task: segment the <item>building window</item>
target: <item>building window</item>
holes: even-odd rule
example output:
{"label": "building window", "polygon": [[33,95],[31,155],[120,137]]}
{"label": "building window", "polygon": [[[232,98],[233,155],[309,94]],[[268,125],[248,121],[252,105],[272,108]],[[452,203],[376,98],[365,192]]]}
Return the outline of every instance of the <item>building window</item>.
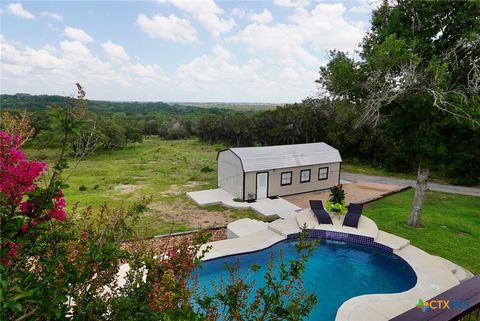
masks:
{"label": "building window", "polygon": [[300,175],[300,183],[303,183],[310,182],[311,178],[311,170],[309,169],[307,170],[301,170]]}
{"label": "building window", "polygon": [[318,177],[319,180],[324,180],[328,179],[328,167],[323,167],[325,168],[319,168],[319,172]]}
{"label": "building window", "polygon": [[281,174],[281,186],[287,185],[291,185],[292,183],[292,172],[284,172],[282,173]]}

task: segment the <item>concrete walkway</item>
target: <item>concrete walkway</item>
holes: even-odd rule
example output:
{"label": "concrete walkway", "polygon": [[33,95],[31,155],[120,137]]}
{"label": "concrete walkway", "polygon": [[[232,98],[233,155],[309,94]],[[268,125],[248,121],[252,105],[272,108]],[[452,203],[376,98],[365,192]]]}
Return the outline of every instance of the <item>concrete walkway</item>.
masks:
{"label": "concrete walkway", "polygon": [[258,200],[251,203],[234,201],[235,197],[221,188],[216,189],[204,190],[201,191],[187,192],[187,196],[200,206],[204,206],[217,204],[221,204],[229,208],[240,209],[246,209],[250,208],[260,214],[266,216],[277,215],[284,219],[295,217],[297,211],[302,208],[281,198],[271,199],[267,198]]}
{"label": "concrete walkway", "polygon": [[[385,184],[411,186],[415,188],[416,182],[415,180],[379,176],[375,176],[342,172],[341,177],[342,180],[351,181],[364,181],[383,184]],[[480,196],[480,188],[459,186],[445,184],[435,183],[428,183],[429,190],[451,193],[474,196]]]}

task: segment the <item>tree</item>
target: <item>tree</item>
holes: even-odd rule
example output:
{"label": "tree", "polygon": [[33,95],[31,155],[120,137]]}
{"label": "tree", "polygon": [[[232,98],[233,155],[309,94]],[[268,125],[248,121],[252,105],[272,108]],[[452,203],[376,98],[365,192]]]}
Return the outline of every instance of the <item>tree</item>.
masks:
{"label": "tree", "polygon": [[416,191],[408,224],[415,227],[420,226],[420,212],[427,187],[430,169],[443,161],[448,155],[448,144],[452,144],[452,137],[448,137],[446,128],[456,122],[452,127],[478,128],[479,121],[480,49],[480,3],[476,1],[436,1],[385,1],[372,15],[372,26],[362,43],[359,62],[352,60],[344,53],[336,51],[331,52],[331,59],[327,66],[320,68],[320,77],[317,81],[334,97],[346,100],[356,104],[361,108],[362,122],[370,122],[383,127],[395,150],[418,167]]}

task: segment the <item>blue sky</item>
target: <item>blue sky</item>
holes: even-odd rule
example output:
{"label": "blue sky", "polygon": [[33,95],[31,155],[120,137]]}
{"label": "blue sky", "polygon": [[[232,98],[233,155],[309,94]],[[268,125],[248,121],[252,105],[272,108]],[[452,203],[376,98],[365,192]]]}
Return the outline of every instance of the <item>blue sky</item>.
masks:
{"label": "blue sky", "polygon": [[328,61],[328,50],[337,49],[352,53],[368,29],[371,11],[378,2],[370,0],[332,1],[292,0],[254,1],[172,0],[153,1],[40,1],[2,2],[0,11],[1,25],[0,35],[1,55],[0,93],[70,94],[75,91],[74,83],[79,82],[86,88],[87,98],[108,100],[224,102],[266,102],[285,103],[299,101],[318,92],[314,81],[317,77],[319,67]]}

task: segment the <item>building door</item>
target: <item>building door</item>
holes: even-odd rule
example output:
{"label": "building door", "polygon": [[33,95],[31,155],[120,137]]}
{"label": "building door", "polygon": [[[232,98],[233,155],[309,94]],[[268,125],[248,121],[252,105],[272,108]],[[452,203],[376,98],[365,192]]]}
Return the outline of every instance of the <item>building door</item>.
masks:
{"label": "building door", "polygon": [[268,191],[268,172],[263,172],[261,173],[257,173],[256,177],[257,181],[257,182],[256,189],[257,187],[256,198],[258,199],[262,199],[267,197]]}

